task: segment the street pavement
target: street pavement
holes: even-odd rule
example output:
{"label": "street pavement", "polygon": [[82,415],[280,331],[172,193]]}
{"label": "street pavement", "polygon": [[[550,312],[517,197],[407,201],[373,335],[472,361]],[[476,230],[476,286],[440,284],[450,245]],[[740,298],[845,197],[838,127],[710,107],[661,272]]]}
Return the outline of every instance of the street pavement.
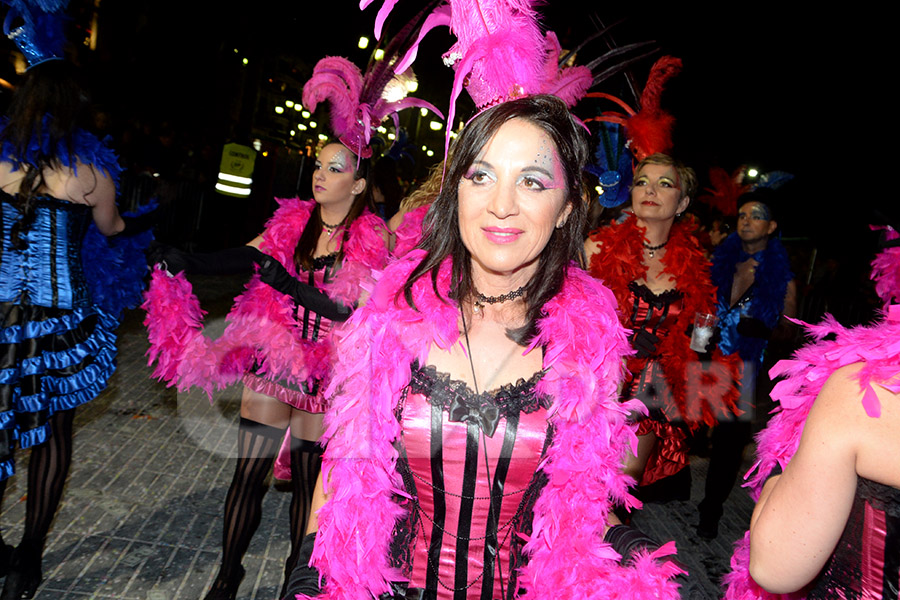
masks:
{"label": "street pavement", "polygon": [[[77,410],[73,463],[61,507],[48,537],[43,564],[44,580],[35,597],[40,600],[116,599],[121,600],[200,600],[215,577],[220,557],[224,500],[235,464],[236,430],[241,395],[238,386],[217,394],[212,404],[203,392],[179,393],[151,379],[145,356],[148,346],[140,310],[127,312],[119,331],[119,365],[108,387],[97,399]],[[744,490],[734,489],[727,503],[718,538],[710,542],[696,537],[696,504],[701,498],[706,459],[692,456],[693,486],[691,501],[650,504],[635,518],[635,524],[661,541],[675,539],[681,560],[691,572],[682,597],[699,600],[719,598],[718,578],[726,571],[732,544],[748,525],[752,504]],[[275,482],[264,498],[262,522],[243,561],[246,571],[238,599],[276,600],[282,579],[283,562],[289,552],[288,517],[290,490]],[[10,545],[19,542],[24,522],[27,452],[17,453],[17,475],[9,481],[0,516],[3,538]],[[220,327],[232,297],[240,291],[240,282],[230,278],[195,278],[194,284],[212,329]]]}

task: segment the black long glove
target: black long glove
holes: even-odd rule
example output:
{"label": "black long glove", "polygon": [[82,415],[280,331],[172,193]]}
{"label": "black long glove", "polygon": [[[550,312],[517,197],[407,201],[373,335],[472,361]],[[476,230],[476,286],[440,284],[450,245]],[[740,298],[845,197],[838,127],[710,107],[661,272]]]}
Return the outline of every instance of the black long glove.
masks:
{"label": "black long glove", "polygon": [[316,533],[314,532],[306,535],[303,539],[296,565],[289,577],[282,600],[293,600],[298,593],[313,597],[322,593],[319,584],[319,573],[316,568],[308,566],[314,546]]}
{"label": "black long glove", "polygon": [[241,246],[210,253],[202,253],[192,254],[164,244],[153,243],[148,251],[148,263],[153,264],[164,264],[167,270],[173,274],[184,272],[188,274],[217,275],[250,274],[262,254],[259,250],[251,246]]}
{"label": "black long glove", "polygon": [[108,237],[117,238],[130,237],[144,232],[154,227],[157,223],[159,215],[159,209],[158,207],[150,211],[139,215],[124,215],[121,217],[125,225],[124,229],[120,232]]}
{"label": "black long glove", "polygon": [[260,280],[278,291],[291,296],[297,304],[329,319],[338,322],[346,321],[352,313],[352,308],[330,298],[320,289],[300,281],[293,277],[278,260],[259,251],[257,261],[260,266]]}
{"label": "black long glove", "polygon": [[659,337],[643,329],[635,329],[629,338],[629,342],[636,351],[636,358],[644,358],[656,354],[659,341]]}

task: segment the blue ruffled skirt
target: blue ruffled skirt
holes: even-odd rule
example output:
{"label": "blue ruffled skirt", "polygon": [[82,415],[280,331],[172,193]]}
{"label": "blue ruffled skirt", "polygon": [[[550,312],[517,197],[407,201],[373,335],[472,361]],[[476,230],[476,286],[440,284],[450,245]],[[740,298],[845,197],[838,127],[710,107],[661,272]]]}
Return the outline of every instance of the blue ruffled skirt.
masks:
{"label": "blue ruffled skirt", "polygon": [[0,480],[10,477],[15,471],[13,453],[16,442],[24,449],[44,442],[51,436],[49,418],[56,412],[73,408],[94,399],[105,387],[116,366],[116,337],[114,331],[118,324],[110,315],[93,306],[74,309],[63,309],[5,302],[0,304]]}

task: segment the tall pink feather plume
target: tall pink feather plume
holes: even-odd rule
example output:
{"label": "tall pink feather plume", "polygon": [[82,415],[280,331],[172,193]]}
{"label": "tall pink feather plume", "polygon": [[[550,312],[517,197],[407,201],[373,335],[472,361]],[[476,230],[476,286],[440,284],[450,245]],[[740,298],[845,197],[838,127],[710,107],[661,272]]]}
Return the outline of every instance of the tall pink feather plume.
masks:
{"label": "tall pink feather plume", "polygon": [[567,106],[571,107],[584,97],[592,83],[592,76],[588,67],[578,66],[560,68],[559,59],[561,48],[556,34],[549,30],[545,36],[545,44],[546,56],[543,69],[543,85],[539,93],[551,94],[556,96],[565,102]]}
{"label": "tall pink feather plume", "polygon": [[384,23],[398,0],[385,0],[377,15],[375,25],[375,37],[380,40],[381,38]]}
{"label": "tall pink feather plume", "polygon": [[584,97],[592,82],[592,75],[588,68],[581,66],[574,66],[560,70],[556,79],[547,83],[542,93],[552,94],[565,102],[567,106],[571,107]]}
{"label": "tall pink feather plume", "polygon": [[414,43],[398,64],[396,68],[397,73],[403,73],[412,63],[416,59],[418,48],[423,38],[433,29],[440,26],[450,26],[451,18],[451,7],[448,3],[438,7],[427,16],[420,30]]}
{"label": "tall pink feather plume", "polygon": [[303,104],[312,111],[321,102],[327,100],[331,105],[331,124],[334,131],[341,137],[357,133],[357,115],[363,82],[362,74],[357,66],[343,57],[327,57],[320,60],[316,65],[310,79],[303,87]]}
{"label": "tall pink feather plume", "polygon": [[544,83],[542,78],[544,62],[543,49],[543,37],[534,22],[492,32],[467,41],[465,45],[459,42],[450,50],[451,56],[456,52],[462,53],[463,60],[455,64],[456,76],[466,79],[466,89],[479,108],[484,108],[497,102],[540,92]]}
{"label": "tall pink feather plume", "polygon": [[[635,438],[627,417],[632,406],[617,402],[616,389],[623,376],[622,356],[631,351],[614,311],[615,299],[606,288],[573,266],[562,293],[547,305],[547,316],[540,321],[537,343],[545,347],[545,375],[537,391],[555,398],[551,413],[558,430],[544,465],[550,479],[536,506],[533,534],[525,549],[532,556],[520,580],[528,589],[527,598],[557,597],[563,592],[567,598],[607,597],[625,599],[678,598],[677,587],[671,579],[680,570],[662,559],[675,549],[668,544],[653,555],[642,555],[633,568],[618,565],[619,556],[600,540],[610,507],[603,498],[634,506],[621,466],[626,449]],[[347,326],[336,332],[338,365],[326,393],[334,402],[325,419],[327,448],[323,463],[331,497],[318,514],[320,528],[311,562],[325,575],[325,598],[370,598],[388,590],[388,581],[403,579],[387,562],[393,525],[405,508],[394,499],[406,496],[396,469],[397,451],[393,444],[401,433],[393,411],[410,377],[410,363],[416,359],[424,362],[432,345],[446,349],[459,341],[456,307],[434,295],[430,278],[423,278],[412,288],[417,311],[396,298],[409,273],[423,257],[423,251],[414,250],[387,268],[366,305],[353,315]],[[444,265],[436,283],[444,295],[449,290],[449,267]]]}

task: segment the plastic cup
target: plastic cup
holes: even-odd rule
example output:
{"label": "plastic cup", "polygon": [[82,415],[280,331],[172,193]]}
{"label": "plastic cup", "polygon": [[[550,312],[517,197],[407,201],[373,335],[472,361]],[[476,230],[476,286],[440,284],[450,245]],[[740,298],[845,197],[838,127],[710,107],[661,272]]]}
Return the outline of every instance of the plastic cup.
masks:
{"label": "plastic cup", "polygon": [[717,321],[717,317],[713,314],[697,312],[695,315],[693,332],[691,338],[690,348],[695,351],[700,353],[705,352],[708,344],[713,335]]}

